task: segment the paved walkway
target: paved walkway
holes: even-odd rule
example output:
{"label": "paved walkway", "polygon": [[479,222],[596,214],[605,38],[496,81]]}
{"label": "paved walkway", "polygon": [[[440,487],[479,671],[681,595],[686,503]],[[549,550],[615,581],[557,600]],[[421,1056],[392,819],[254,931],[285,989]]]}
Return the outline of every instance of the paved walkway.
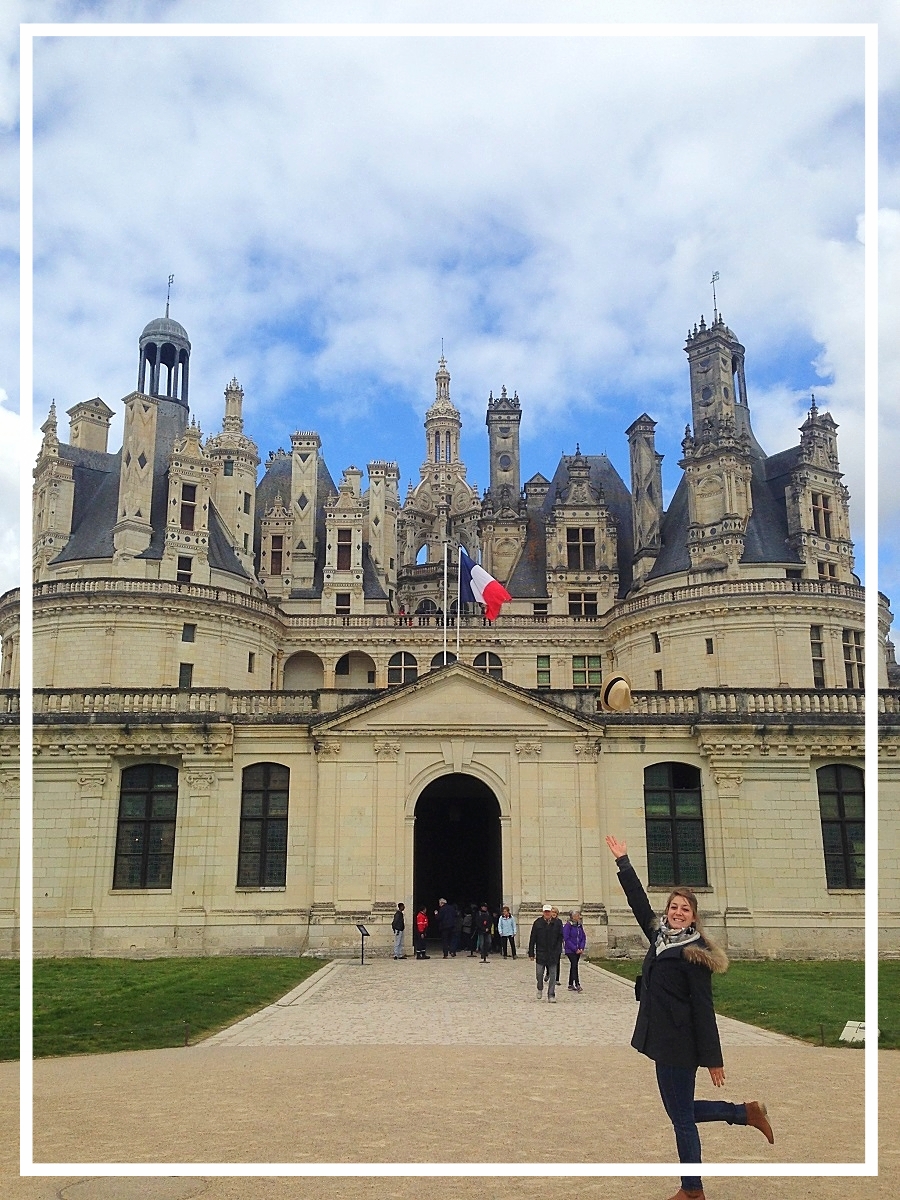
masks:
{"label": "paved walkway", "polygon": [[[534,964],[522,954],[515,960],[492,956],[487,964],[467,955],[445,960],[439,955],[426,961],[371,959],[364,964],[333,961],[278,1002],[200,1044],[200,1048],[309,1045],[531,1046],[629,1046],[636,1012],[632,983],[585,962],[581,969],[583,993],[567,991],[568,965],[565,961],[556,1004],[537,1003]],[[723,1046],[794,1045],[791,1039],[726,1018],[718,1018]]]}
{"label": "paved walkway", "polygon": [[[41,1060],[34,1067],[36,1161],[88,1164],[65,1178],[16,1179],[16,1137],[0,1140],[0,1196],[12,1200],[443,1200],[539,1200],[558,1164],[668,1163],[675,1156],[670,1131],[661,1111],[651,1064],[628,1047],[636,1008],[629,983],[586,963],[580,996],[561,988],[556,1006],[534,1000],[533,965],[527,960],[432,959],[332,963],[281,1001],[197,1046],[180,1049]],[[702,1129],[706,1162],[770,1164],[773,1178],[705,1177],[710,1200],[870,1200],[900,1195],[900,1150],[892,1128],[893,1099],[900,1095],[900,1054],[882,1054],[882,1179],[835,1178],[826,1164],[814,1178],[779,1177],[778,1164],[859,1162],[863,1156],[863,1054],[851,1050],[815,1048],[720,1017],[730,1099],[766,1098],[777,1135],[774,1149],[754,1130],[714,1125]],[[326,1178],[220,1177],[100,1177],[89,1164],[142,1163],[264,1164],[340,1164],[366,1172],[366,1163],[443,1165],[497,1163],[546,1164],[535,1178],[435,1178],[407,1176]],[[549,1182],[581,1200],[663,1200],[675,1191],[674,1174],[649,1178],[621,1175],[612,1164],[602,1176]],[[0,1118],[11,1130],[15,1105],[15,1064],[0,1064]],[[698,1073],[698,1095],[713,1093],[706,1072]]]}

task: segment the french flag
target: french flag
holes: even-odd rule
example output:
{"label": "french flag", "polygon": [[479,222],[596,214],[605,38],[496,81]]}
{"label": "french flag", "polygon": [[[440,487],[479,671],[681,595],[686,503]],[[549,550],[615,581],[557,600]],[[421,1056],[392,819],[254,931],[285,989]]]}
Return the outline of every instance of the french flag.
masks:
{"label": "french flag", "polygon": [[493,622],[499,614],[503,604],[513,599],[506,589],[483,568],[472,560],[460,545],[460,599],[464,604],[477,602],[485,606],[487,620]]}

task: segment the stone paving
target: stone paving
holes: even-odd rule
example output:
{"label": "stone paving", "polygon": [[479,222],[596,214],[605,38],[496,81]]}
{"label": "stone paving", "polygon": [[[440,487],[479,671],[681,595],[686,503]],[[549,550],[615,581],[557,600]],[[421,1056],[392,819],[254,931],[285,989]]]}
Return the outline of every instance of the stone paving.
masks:
{"label": "stone paving", "polygon": [[[467,955],[445,960],[439,954],[426,961],[372,958],[365,963],[332,962],[279,1001],[198,1045],[197,1050],[227,1046],[358,1045],[629,1046],[636,1013],[632,984],[587,962],[581,967],[582,994],[567,991],[568,963],[564,961],[556,1005],[536,999],[534,964],[524,955],[514,960],[492,955],[487,964]],[[723,1046],[794,1045],[791,1039],[723,1017],[717,1018]]]}

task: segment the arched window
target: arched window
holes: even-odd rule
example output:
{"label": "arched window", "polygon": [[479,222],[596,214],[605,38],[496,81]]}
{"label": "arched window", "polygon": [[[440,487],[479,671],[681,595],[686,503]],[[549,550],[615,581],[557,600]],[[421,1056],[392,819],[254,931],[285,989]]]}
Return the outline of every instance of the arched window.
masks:
{"label": "arched window", "polygon": [[644,768],[644,794],[649,884],[659,886],[707,886],[700,771],[696,767],[677,762],[663,762]]}
{"label": "arched window", "polygon": [[439,668],[446,665],[453,665],[457,660],[456,654],[451,651],[441,651],[432,658],[430,666],[432,670]]}
{"label": "arched window", "polygon": [[435,431],[434,438],[434,462],[440,462],[441,455],[440,438],[440,433]]}
{"label": "arched window", "polygon": [[474,668],[483,672],[494,678],[503,679],[502,661],[497,655],[491,652],[484,652],[477,655],[473,662]]}
{"label": "arched window", "polygon": [[244,769],[242,777],[242,794],[237,887],[285,887],[286,877],[287,822],[290,769],[278,764],[265,762],[254,764]]}
{"label": "arched window", "polygon": [[451,452],[451,434],[448,430],[445,437],[445,461],[449,463],[452,459]]}
{"label": "arched window", "polygon": [[171,887],[173,866],[177,803],[178,773],[176,768],[161,764],[149,763],[123,769],[121,779],[113,889],[167,889]]}
{"label": "arched window", "polygon": [[847,765],[836,764],[819,768],[816,773],[821,820],[827,887],[835,889],[862,889],[865,885],[864,777],[860,769]]}
{"label": "arched window", "polygon": [[397,652],[390,658],[388,666],[388,686],[412,682],[417,679],[418,672],[417,661],[410,652]]}

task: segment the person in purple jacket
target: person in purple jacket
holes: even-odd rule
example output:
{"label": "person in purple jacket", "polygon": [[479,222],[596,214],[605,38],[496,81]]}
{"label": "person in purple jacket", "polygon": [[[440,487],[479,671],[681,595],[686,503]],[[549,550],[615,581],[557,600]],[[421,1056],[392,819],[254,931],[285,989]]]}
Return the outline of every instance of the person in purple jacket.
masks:
{"label": "person in purple jacket", "polygon": [[564,951],[570,963],[568,990],[580,993],[583,990],[579,978],[579,961],[586,948],[586,937],[582,922],[581,910],[573,909],[569,914],[569,918],[563,926],[563,937]]}

